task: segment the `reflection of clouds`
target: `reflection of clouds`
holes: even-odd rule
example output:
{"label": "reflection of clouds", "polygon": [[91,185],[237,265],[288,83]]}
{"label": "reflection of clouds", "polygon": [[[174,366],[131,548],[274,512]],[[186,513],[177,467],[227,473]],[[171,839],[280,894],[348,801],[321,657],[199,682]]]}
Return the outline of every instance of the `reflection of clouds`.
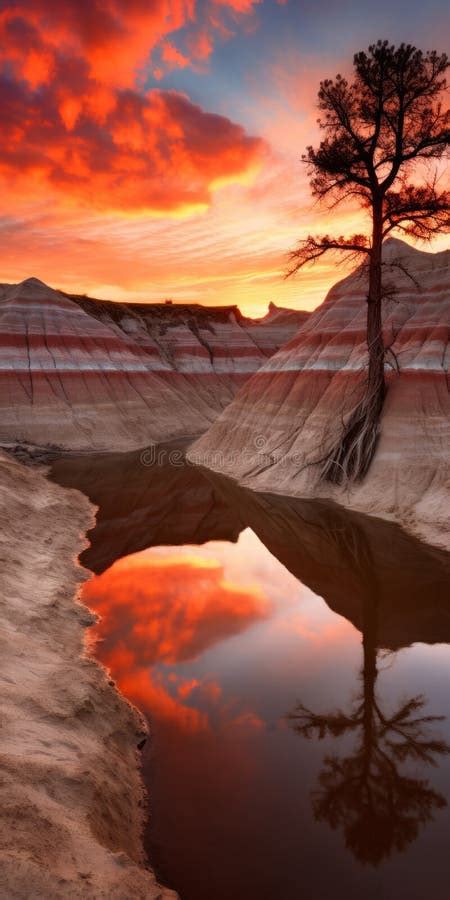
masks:
{"label": "reflection of clouds", "polygon": [[[325,664],[321,649],[340,646],[339,655],[346,654],[354,647],[355,630],[348,622],[332,613],[323,601],[304,586],[273,557],[249,528],[240,534],[237,544],[214,542],[197,547],[158,547],[124,558],[84,587],[84,600],[103,617],[96,628],[97,654],[109,669],[124,693],[155,720],[190,733],[230,734],[236,728],[241,735],[259,734],[263,726],[258,698],[242,700],[241,678],[252,683],[253,675],[269,656],[276,668],[278,683],[285,683],[293,666],[298,671]],[[206,656],[207,650],[238,634],[240,638],[238,653],[233,653],[232,669],[227,651]],[[276,716],[276,701],[269,717]],[[272,695],[272,685],[267,685],[268,695]]]}
{"label": "reflection of clouds", "polygon": [[330,620],[325,619],[322,623],[319,618],[315,621],[301,611],[292,614],[277,623],[277,627],[300,639],[312,649],[329,645],[335,647],[341,644],[346,645],[349,640],[349,635],[354,636],[357,632],[354,626],[344,618],[335,616]]}
{"label": "reflection of clouds", "polygon": [[120,671],[116,669],[116,659],[113,652],[108,658],[101,657],[110,668],[112,673],[117,679],[118,684],[122,692],[141,709],[156,720],[176,724],[177,729],[184,732],[193,733],[207,732],[209,727],[208,714],[183,702],[184,698],[180,698],[171,694],[169,689],[158,672],[139,667],[135,659],[129,669]]}
{"label": "reflection of clouds", "polygon": [[242,727],[244,715],[246,729],[256,727],[257,716],[253,713],[236,709],[233,703],[223,701],[221,685],[212,677],[184,678],[177,673],[165,670],[166,666],[195,659],[214,644],[241,632],[256,622],[266,619],[271,610],[271,603],[260,588],[254,584],[239,586],[226,576],[224,564],[208,555],[191,552],[171,557],[167,552],[137,554],[121,561],[84,586],[84,600],[103,617],[96,628],[97,653],[127,696],[157,719],[176,722],[177,726],[190,732],[208,729],[209,713],[195,708],[200,707],[214,713],[216,722]]}
{"label": "reflection of clouds", "polygon": [[[260,585],[274,607],[283,607],[287,604],[295,604],[315,595],[282,565],[270,552],[249,527],[240,533],[238,541],[234,544],[223,541],[212,541],[199,548],[195,548],[196,558],[212,561],[220,560],[226,579],[243,587],[253,589]],[[158,556],[164,557],[168,555],[178,558],[188,558],[192,549],[168,548],[155,548],[147,552],[149,557]]]}
{"label": "reflection of clouds", "polygon": [[201,660],[193,672],[191,664],[214,646],[231,637],[240,635],[239,653],[233,657],[233,668],[245,671],[259,666],[269,653],[276,662],[278,679],[284,682],[291,668],[307,669],[323,658],[320,650],[339,645],[345,656],[353,644],[354,627],[331,612],[323,601],[302,584],[271,554],[249,528],[240,534],[238,543],[211,542],[199,547],[158,547],[124,558],[85,586],[83,599],[103,617],[96,629],[97,653],[110,670],[124,693],[157,720],[170,721],[183,730],[198,731],[211,727],[218,733],[238,728],[246,733],[260,729],[261,721],[255,711],[240,699],[239,677],[227,674],[225,680],[208,669],[214,659],[221,669],[227,653]]}
{"label": "reflection of clouds", "polygon": [[224,723],[224,730],[228,731],[231,729],[238,729],[242,732],[246,732],[250,733],[254,732],[258,732],[266,728],[265,723],[260,716],[251,711],[245,711],[239,714],[238,714],[232,719]]}
{"label": "reflection of clouds", "polygon": [[142,665],[160,662],[172,663],[193,659],[217,641],[238,633],[251,624],[267,616],[270,608],[269,602],[258,587],[240,587],[226,579],[221,563],[195,556],[175,558],[146,556],[142,558],[138,555],[113,566],[102,575],[87,584],[84,595],[86,601],[104,616],[98,627],[98,635],[102,642],[106,653],[123,645],[137,657]]}

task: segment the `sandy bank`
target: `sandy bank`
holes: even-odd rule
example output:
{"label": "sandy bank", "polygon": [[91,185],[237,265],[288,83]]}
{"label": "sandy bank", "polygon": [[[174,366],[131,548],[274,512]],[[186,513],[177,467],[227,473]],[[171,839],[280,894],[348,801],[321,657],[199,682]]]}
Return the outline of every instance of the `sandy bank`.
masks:
{"label": "sandy bank", "polygon": [[27,468],[1,454],[0,461],[1,623],[0,677],[1,685],[1,716],[0,747],[2,774],[0,801],[0,897],[36,900],[58,898],[175,899],[175,893],[159,886],[151,870],[146,868],[141,840],[144,800],[136,747],[143,737],[143,725],[136,713],[109,682],[106,673],[84,653],[84,629],[93,621],[90,612],[73,598],[87,574],[74,560],[85,543],[83,536],[93,517],[93,508],[82,494],[50,484],[39,470]]}

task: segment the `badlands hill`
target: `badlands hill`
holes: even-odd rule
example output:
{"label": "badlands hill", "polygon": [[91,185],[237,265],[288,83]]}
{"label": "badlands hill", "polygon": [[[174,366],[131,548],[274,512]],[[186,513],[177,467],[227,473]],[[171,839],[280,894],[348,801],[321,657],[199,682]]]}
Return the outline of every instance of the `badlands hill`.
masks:
{"label": "badlands hill", "polygon": [[119,304],[70,295],[52,289],[33,277],[17,285],[0,285],[0,441],[21,442],[75,449],[129,450],[156,441],[202,434],[231,400],[239,387],[281,346],[294,335],[308,314],[271,306],[268,315],[258,321],[244,317],[237,307],[206,308],[198,305],[152,304]]}
{"label": "badlands hill", "polygon": [[445,543],[449,533],[450,513],[448,454],[450,446],[450,405],[448,375],[449,358],[448,341],[450,318],[450,250],[435,254],[422,252],[398,240],[386,241],[384,282],[391,296],[384,302],[384,337],[389,350],[386,363],[389,386],[381,424],[381,435],[373,463],[365,479],[349,488],[334,487],[319,480],[319,463],[340,435],[343,419],[355,405],[364,387],[367,356],[365,325],[367,283],[363,269],[358,269],[333,287],[322,305],[311,314],[297,335],[265,364],[246,384],[206,434],[190,449],[190,458],[258,490],[268,490],[289,495],[327,497],[358,510],[396,519],[417,533],[437,543]]}

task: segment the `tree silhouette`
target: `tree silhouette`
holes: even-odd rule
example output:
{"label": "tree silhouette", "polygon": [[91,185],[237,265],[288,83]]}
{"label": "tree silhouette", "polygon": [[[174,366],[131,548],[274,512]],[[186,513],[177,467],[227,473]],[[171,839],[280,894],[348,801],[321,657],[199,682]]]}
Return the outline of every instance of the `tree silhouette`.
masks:
{"label": "tree silhouette", "polygon": [[409,762],[436,765],[438,756],[450,754],[450,747],[445,741],[430,737],[427,727],[445,717],[421,715],[426,699],[419,695],[401,704],[394,713],[385,716],[376,695],[377,663],[376,632],[377,606],[373,596],[364,601],[364,624],[363,641],[364,663],[362,673],[363,690],[348,714],[341,710],[325,714],[316,714],[300,702],[288,718],[294,730],[303,737],[323,739],[327,736],[338,737],[353,733],[357,736],[356,748],[347,756],[328,755],[324,760],[324,766],[319,776],[319,786],[312,796],[314,817],[319,821],[326,821],[333,829],[343,828],[346,846],[360,862],[376,865],[396,851],[401,851],[418,836],[420,828],[432,820],[434,812],[446,805],[446,799],[430,787],[428,781],[401,772],[401,767]]}
{"label": "tree silhouette", "polygon": [[[319,124],[325,135],[317,149],[309,146],[303,160],[307,163],[312,193],[320,201],[333,206],[354,197],[371,217],[371,237],[359,233],[350,238],[310,235],[291,252],[288,277],[330,250],[363,257],[368,273],[367,322],[368,372],[363,395],[347,419],[338,442],[328,453],[323,464],[322,477],[336,483],[364,477],[375,450],[386,389],[384,369],[385,351],[382,329],[382,298],[392,293],[382,284],[383,242],[395,228],[412,237],[428,240],[436,233],[450,229],[450,192],[438,190],[438,169],[430,170],[431,161],[440,159],[450,146],[450,112],[443,109],[441,99],[446,88],[445,73],[449,65],[447,55],[430,52],[425,53],[410,45],[390,46],[387,41],[379,41],[366,51],[356,54],[353,61],[354,73],[351,82],[341,76],[321,82],[318,97],[322,115]],[[414,171],[421,184],[408,181]]]}

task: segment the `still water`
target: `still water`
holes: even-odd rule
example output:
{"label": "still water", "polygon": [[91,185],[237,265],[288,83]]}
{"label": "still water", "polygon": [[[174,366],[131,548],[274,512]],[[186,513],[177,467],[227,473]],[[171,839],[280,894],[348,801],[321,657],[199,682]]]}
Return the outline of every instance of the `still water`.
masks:
{"label": "still water", "polygon": [[147,850],[160,879],[178,891],[183,900],[286,900],[305,898],[445,899],[450,892],[450,689],[450,605],[447,555],[411,539],[395,526],[345,512],[329,505],[251,494],[221,479],[207,480],[200,471],[186,466],[143,467],[138,455],[62,459],[52,467],[55,480],[83,489],[99,507],[97,525],[82,561],[98,574],[85,587],[85,600],[103,616],[96,630],[96,652],[123,691],[149,717],[151,736],[142,756],[150,801],[150,819],[146,835]]}

